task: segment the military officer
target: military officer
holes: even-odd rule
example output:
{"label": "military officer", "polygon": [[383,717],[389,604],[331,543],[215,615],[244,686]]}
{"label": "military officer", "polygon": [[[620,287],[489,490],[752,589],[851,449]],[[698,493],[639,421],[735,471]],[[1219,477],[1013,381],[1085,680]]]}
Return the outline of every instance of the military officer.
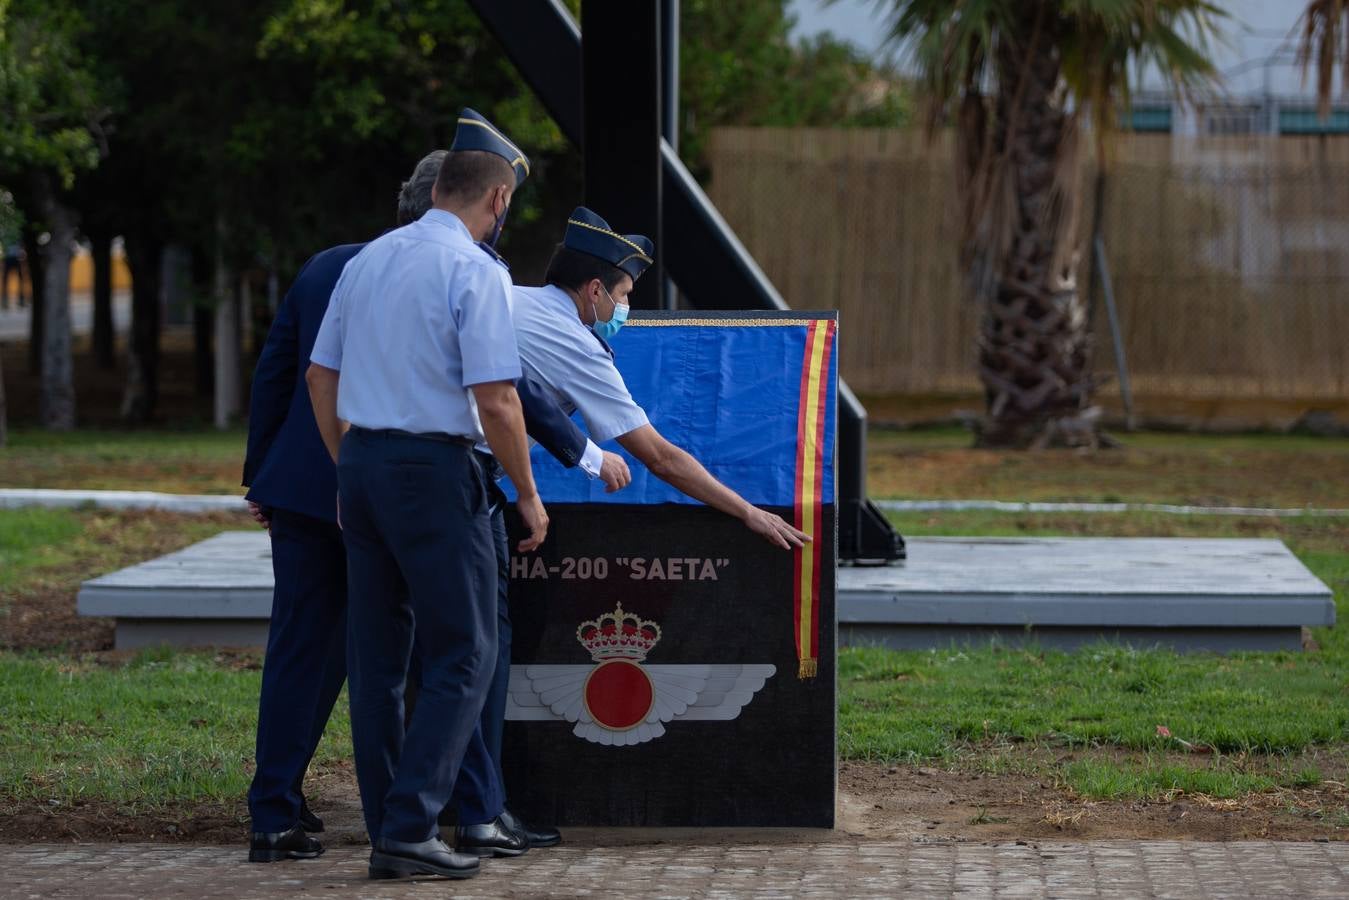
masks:
{"label": "military officer", "polygon": [[[653,260],[654,245],[646,236],[617,234],[600,215],[580,206],[570,215],[562,243],[556,248],[546,274],[545,287],[514,287],[512,313],[522,365],[530,380],[551,393],[564,409],[579,410],[593,441],[616,440],[659,477],[690,496],[741,520],[747,527],[775,545],[788,550],[802,546],[809,537],[773,513],[755,507],[712,476],[696,459],[661,436],[629,393],[617,369],[607,340],[616,334],[628,316],[627,294]],[[473,792],[482,791],[491,799],[496,784],[505,785],[500,770],[501,737],[507,697],[492,693],[482,717],[496,769],[495,781],[482,772],[463,780],[453,795],[462,822],[455,832],[457,849],[486,855],[507,846],[504,831],[537,835],[541,846],[559,840],[554,829],[532,832],[506,811],[499,820],[482,825],[466,825],[465,809],[480,812],[486,804]]]}
{"label": "military officer", "polygon": [[614,439],[658,477],[691,497],[742,521],[749,529],[775,545],[790,551],[810,538],[778,516],[754,506],[714,478],[696,459],[661,436],[632,398],[614,364],[613,352],[607,341],[617,333],[628,316],[627,294],[652,261],[654,247],[648,237],[615,233],[604,219],[585,207],[577,207],[569,217],[562,243],[556,248],[541,287],[513,287],[513,315],[523,368],[534,381],[555,392],[564,409],[579,409],[592,440],[600,443]]}
{"label": "military officer", "polygon": [[[323,832],[323,822],[308,809],[301,783],[346,676],[346,557],[335,519],[336,471],[318,431],[303,377],[318,328],[343,266],[366,245],[358,242],[323,250],[305,264],[279,307],[252,380],[248,440],[243,479],[252,513],[270,532],[275,585],[259,703],[255,772],[248,798],[252,822],[249,861],[268,862],[291,858],[312,858],[323,851],[320,842],[306,834]],[[566,466],[578,465],[616,488],[627,473],[621,457],[599,451],[543,391],[523,378],[518,385],[529,433]],[[447,151],[441,150],[422,159],[398,196],[397,225],[412,223],[431,208],[431,190]],[[480,739],[471,746],[474,757],[488,754]]]}
{"label": "military officer", "polygon": [[[372,843],[371,878],[429,874],[460,878],[477,874],[478,858],[453,852],[438,836],[436,818],[447,802],[478,721],[496,661],[496,568],[488,511],[487,478],[472,448],[484,440],[519,491],[517,507],[529,535],[517,547],[523,552],[541,545],[549,524],[530,471],[527,442],[515,381],[522,375],[510,317],[509,276],[475,244],[498,237],[513,194],[528,172],[528,159],[484,117],[465,109],[433,189],[434,206],[421,220],[371,241],[343,270],[316,339],[307,378],[318,428],[337,466],[341,521],[348,560],[348,670],[354,754],[366,825]],[[403,693],[414,644],[423,668],[419,701],[406,730],[403,724]]]}

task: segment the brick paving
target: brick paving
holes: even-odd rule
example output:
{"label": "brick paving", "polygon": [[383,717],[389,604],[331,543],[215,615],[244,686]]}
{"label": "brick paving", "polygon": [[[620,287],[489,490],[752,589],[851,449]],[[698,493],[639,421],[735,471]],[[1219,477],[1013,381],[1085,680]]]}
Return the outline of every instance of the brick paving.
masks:
{"label": "brick paving", "polygon": [[569,846],[533,851],[519,859],[485,861],[481,875],[471,880],[371,881],[366,878],[367,849],[336,847],[315,861],[247,864],[241,847],[199,847],[156,844],[78,844],[0,846],[0,896],[18,898],[98,897],[107,900],[148,897],[265,898],[575,897],[766,898],[831,897],[1200,898],[1349,898],[1349,843],[1117,841],[1077,843],[860,842],[830,839],[774,844],[698,843],[694,841],[637,846]]}

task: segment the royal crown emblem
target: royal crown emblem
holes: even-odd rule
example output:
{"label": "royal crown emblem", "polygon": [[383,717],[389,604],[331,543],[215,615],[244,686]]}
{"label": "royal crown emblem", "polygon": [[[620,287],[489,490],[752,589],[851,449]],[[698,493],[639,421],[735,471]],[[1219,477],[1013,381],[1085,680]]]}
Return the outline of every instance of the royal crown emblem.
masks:
{"label": "royal crown emblem", "polygon": [[661,629],[655,622],[643,619],[632,613],[624,611],[620,602],[613,613],[606,613],[593,620],[583,621],[576,631],[577,639],[596,662],[611,659],[643,660],[661,638]]}
{"label": "royal crown emblem", "polygon": [[537,721],[561,720],[574,723],[573,734],[588,741],[608,746],[634,746],[664,735],[666,723],[681,719],[724,722],[734,720],[776,670],[772,664],[685,664],[645,665],[646,657],[661,639],[661,626],[616,604],[615,610],[579,624],[575,638],[590,654],[593,665],[512,665],[507,719]]}

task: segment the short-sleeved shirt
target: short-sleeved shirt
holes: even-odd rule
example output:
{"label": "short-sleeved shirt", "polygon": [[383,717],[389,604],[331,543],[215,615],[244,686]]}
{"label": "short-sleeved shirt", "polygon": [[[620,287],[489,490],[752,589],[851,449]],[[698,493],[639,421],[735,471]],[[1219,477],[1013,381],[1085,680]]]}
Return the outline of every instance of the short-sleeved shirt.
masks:
{"label": "short-sleeved shirt", "polygon": [[379,237],[348,262],[335,287],[310,357],[312,362],[340,371],[337,415],[355,426],[373,429],[397,429],[417,433],[440,432],[483,440],[476,404],[468,388],[476,384],[519,379],[521,369],[511,314],[510,282],[506,271],[477,247],[462,220],[450,213],[433,208],[417,221]]}
{"label": "short-sleeved shirt", "polygon": [[568,411],[579,410],[594,441],[603,442],[628,433],[648,423],[647,415],[631,396],[608,351],[578,316],[573,301],[566,292],[554,285],[540,287],[514,287],[513,315],[521,360],[526,373],[553,391],[561,406]]}

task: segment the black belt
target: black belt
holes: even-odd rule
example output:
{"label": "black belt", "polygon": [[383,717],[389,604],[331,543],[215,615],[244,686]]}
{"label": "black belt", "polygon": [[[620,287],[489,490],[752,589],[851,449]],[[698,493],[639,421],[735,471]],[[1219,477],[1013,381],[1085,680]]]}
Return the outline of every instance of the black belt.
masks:
{"label": "black belt", "polygon": [[371,429],[352,425],[349,430],[361,435],[380,437],[405,437],[451,444],[469,448],[475,447],[477,443],[474,439],[464,436],[438,432],[413,432],[397,429]]}

